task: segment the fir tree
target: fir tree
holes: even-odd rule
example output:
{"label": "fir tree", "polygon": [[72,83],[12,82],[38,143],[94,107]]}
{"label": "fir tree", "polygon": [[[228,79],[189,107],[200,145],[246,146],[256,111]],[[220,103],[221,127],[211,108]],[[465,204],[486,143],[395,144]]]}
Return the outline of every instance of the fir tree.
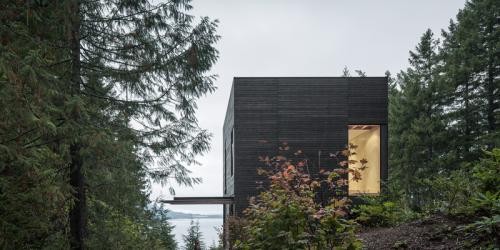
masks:
{"label": "fir tree", "polygon": [[63,37],[59,24],[61,11],[57,9],[49,10],[35,1],[3,1],[0,11],[0,110],[1,114],[0,129],[0,249],[61,249],[68,248],[65,225],[67,220],[65,212],[69,209],[70,187],[66,184],[67,150],[68,144],[60,141],[62,137],[67,135],[70,125],[65,118],[71,115],[71,106],[62,107],[61,103],[68,97],[61,90],[65,85],[56,80],[61,71],[59,67],[64,61],[60,52],[55,49],[54,41]]}
{"label": "fir tree", "polygon": [[366,77],[366,72],[365,72],[361,70],[355,70],[355,71],[359,78],[360,77]]}
{"label": "fir tree", "polygon": [[[217,58],[217,52],[213,46],[219,37],[215,34],[216,23],[204,17],[196,26],[194,18],[186,13],[191,7],[188,1],[178,1],[155,5],[147,1],[67,1],[9,1],[2,6],[0,28],[0,109],[7,117],[0,122],[0,179],[1,225],[0,241],[1,247],[27,248],[82,248],[103,245],[126,248],[171,248],[169,228],[165,227],[166,219],[152,214],[148,204],[148,177],[167,184],[173,181],[187,185],[195,184],[200,179],[190,177],[186,166],[195,163],[195,156],[208,149],[209,134],[198,126],[194,114],[197,99],[214,90],[213,82],[216,77],[206,74]],[[30,185],[18,185],[25,182]]]}
{"label": "fir tree", "polygon": [[474,0],[466,3],[465,8],[458,13],[456,22],[451,21],[447,31],[443,31],[444,41],[442,52],[444,60],[444,75],[449,85],[453,87],[454,91],[450,105],[451,115],[454,123],[452,125],[455,135],[454,145],[458,150],[456,154],[460,161],[468,161],[477,160],[482,149],[498,146],[499,141],[498,124],[500,96],[499,81],[500,62],[499,58],[500,54],[498,20],[500,13],[500,6],[497,0]]}
{"label": "fir tree", "polygon": [[[346,65],[343,69],[342,75],[340,76],[345,77],[351,77],[351,74],[349,69]],[[358,69],[359,70],[355,70],[356,73],[358,77],[366,77],[366,72],[363,71]]]}
{"label": "fir tree", "polygon": [[[126,123],[132,126],[137,152],[144,164],[152,164],[158,166],[147,173],[154,179],[164,184],[173,179],[181,184],[190,185],[199,181],[195,178],[189,178],[186,164],[195,163],[195,156],[208,149],[209,134],[198,127],[194,114],[196,99],[214,90],[213,81],[215,77],[206,74],[217,58],[217,52],[212,45],[219,39],[215,34],[216,23],[204,18],[197,26],[192,26],[193,17],[182,11],[190,9],[189,1],[170,2],[156,5],[146,1],[134,1],[102,2],[73,0],[68,3],[67,23],[68,35],[67,47],[69,51],[71,64],[68,81],[76,98],[87,100],[99,99],[108,103],[107,113],[117,117],[124,117]],[[84,169],[85,163],[81,155],[86,143],[87,132],[97,125],[91,117],[83,114],[73,121],[80,125],[73,143],[70,147],[71,160],[70,183],[75,190],[75,204],[70,211],[70,219],[73,248],[82,248],[85,236],[86,202]],[[83,111],[88,111],[84,104],[78,108]]]}
{"label": "fir tree", "polygon": [[391,136],[390,140],[391,160],[391,166],[394,176],[393,180],[397,180],[406,193],[414,207],[421,207],[421,197],[427,192],[425,186],[420,184],[421,179],[431,176],[443,168],[446,156],[443,147],[446,142],[446,126],[444,118],[444,108],[443,97],[445,93],[438,79],[439,67],[439,57],[437,53],[438,42],[434,39],[431,31],[427,30],[422,37],[414,52],[410,52],[410,68],[400,73],[397,80],[400,91],[391,88],[390,106]]}
{"label": "fir tree", "polygon": [[197,222],[191,221],[190,226],[187,232],[187,235],[183,235],[184,245],[184,249],[189,250],[198,250],[205,249],[205,246],[203,242],[203,236],[200,230],[199,226],[199,222]]}
{"label": "fir tree", "polygon": [[347,66],[344,66],[342,74],[342,77],[350,77],[350,75],[351,77],[350,72]]}

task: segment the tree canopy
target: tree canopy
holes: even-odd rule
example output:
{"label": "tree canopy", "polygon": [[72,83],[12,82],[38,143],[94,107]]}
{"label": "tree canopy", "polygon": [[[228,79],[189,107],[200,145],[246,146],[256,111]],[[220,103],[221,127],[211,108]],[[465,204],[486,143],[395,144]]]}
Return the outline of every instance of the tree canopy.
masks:
{"label": "tree canopy", "polygon": [[4,115],[0,127],[0,195],[0,247],[5,248],[69,248],[78,249],[106,246],[128,248],[176,248],[167,219],[161,207],[150,205],[149,196],[150,179],[168,186],[173,182],[183,185],[193,185],[201,180],[189,175],[188,165],[196,164],[196,156],[208,150],[210,134],[198,126],[195,114],[197,99],[215,90],[214,84],[215,76],[208,73],[219,55],[214,45],[219,38],[216,33],[217,22],[204,17],[198,20],[189,14],[192,7],[189,0],[171,1],[157,4],[150,1],[114,1],[68,0],[64,1],[6,1],[0,11],[0,108]]}

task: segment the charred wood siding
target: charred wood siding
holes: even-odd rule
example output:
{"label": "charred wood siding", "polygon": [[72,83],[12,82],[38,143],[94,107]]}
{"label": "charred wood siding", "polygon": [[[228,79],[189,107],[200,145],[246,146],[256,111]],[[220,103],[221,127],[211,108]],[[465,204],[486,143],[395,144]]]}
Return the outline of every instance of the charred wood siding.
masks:
{"label": "charred wood siding", "polygon": [[[258,78],[234,78],[233,86],[224,124],[225,162],[225,181],[226,189],[233,191],[236,213],[240,214],[243,209],[247,207],[249,198],[258,194],[260,183],[265,181],[261,176],[257,175],[257,167],[264,167],[258,160],[259,156],[273,156],[277,154],[279,145],[283,142],[287,142],[292,149],[301,149],[314,162],[310,169],[314,172],[321,166],[333,166],[333,162],[329,158],[329,153],[335,152],[344,148],[347,142],[347,125],[352,124],[381,124],[382,177],[387,177],[387,77],[352,77],[348,78],[340,77],[260,77]],[[235,150],[234,155],[235,169],[234,178],[230,178],[230,141],[232,128],[234,129]],[[225,194],[230,195],[229,191]]]}
{"label": "charred wood siding", "polygon": [[350,124],[387,124],[388,115],[387,114],[388,94],[387,79],[384,77],[352,77],[348,79],[348,89],[349,103],[348,107],[349,121]]}
{"label": "charred wood siding", "polygon": [[234,174],[231,176],[230,169],[232,161],[231,156],[231,135],[232,129],[234,125],[234,86],[231,91],[230,97],[226,113],[223,129],[223,150],[224,150],[223,154],[224,158],[223,160],[224,168],[223,172],[224,176],[223,178],[224,184],[223,196],[227,197],[234,195]]}
{"label": "charred wood siding", "polygon": [[236,81],[234,85],[235,91],[235,127],[235,197],[234,201],[237,215],[248,205],[248,198],[257,194],[259,186],[259,181],[263,181],[262,177],[257,174],[257,168],[262,166],[258,160],[259,156],[267,155],[276,150],[276,146],[278,141],[277,131],[279,122],[277,118],[278,102],[278,81],[275,79],[269,79],[266,81],[255,81],[252,79],[241,78]]}

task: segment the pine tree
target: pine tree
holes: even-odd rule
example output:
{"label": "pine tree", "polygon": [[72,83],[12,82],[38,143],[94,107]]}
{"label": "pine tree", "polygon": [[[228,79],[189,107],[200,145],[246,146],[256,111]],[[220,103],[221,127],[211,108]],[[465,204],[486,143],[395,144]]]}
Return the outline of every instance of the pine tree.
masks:
{"label": "pine tree", "polygon": [[477,160],[482,149],[491,148],[499,144],[498,119],[499,115],[500,91],[499,87],[500,55],[498,20],[500,13],[500,6],[497,0],[474,0],[466,3],[465,8],[458,13],[456,22],[451,21],[447,31],[443,31],[444,42],[442,52],[445,64],[444,74],[448,82],[454,89],[453,101],[450,105],[451,113],[454,122],[452,125],[457,139],[454,144],[457,149],[457,157],[462,161],[468,161]]}
{"label": "pine tree", "polygon": [[390,91],[390,107],[389,114],[391,135],[390,140],[392,179],[398,182],[400,186],[406,193],[407,197],[411,197],[410,202],[415,209],[421,206],[422,198],[427,190],[420,182],[423,178],[434,175],[445,166],[446,152],[444,147],[447,139],[446,123],[444,113],[444,104],[443,99],[446,93],[439,79],[439,57],[437,53],[438,42],[433,37],[432,31],[427,30],[423,35],[414,52],[410,52],[410,68],[400,73],[397,80],[399,89],[392,87]]}
{"label": "pine tree", "polygon": [[203,242],[203,236],[200,230],[199,226],[199,222],[197,222],[191,221],[190,226],[187,232],[187,235],[183,235],[184,245],[184,249],[189,250],[198,250],[205,249],[205,246]]}

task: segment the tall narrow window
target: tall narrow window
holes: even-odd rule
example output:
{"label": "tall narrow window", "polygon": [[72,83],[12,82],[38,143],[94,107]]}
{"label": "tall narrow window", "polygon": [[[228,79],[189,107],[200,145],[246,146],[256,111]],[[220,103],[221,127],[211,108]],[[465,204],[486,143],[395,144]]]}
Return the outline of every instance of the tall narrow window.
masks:
{"label": "tall narrow window", "polygon": [[234,127],[231,132],[231,176],[233,176],[234,172],[235,159],[234,158],[234,148],[235,150],[234,141]]}
{"label": "tall narrow window", "polygon": [[361,175],[361,180],[355,181],[354,182],[352,174],[349,174],[349,185],[348,189],[349,195],[378,194],[380,193],[380,125],[348,125],[348,137],[349,143],[357,146],[355,153],[349,157],[349,160],[354,160],[359,162],[348,167],[352,168],[359,167],[360,161],[366,158],[367,162],[367,168],[360,171]]}
{"label": "tall narrow window", "polygon": [[226,145],[226,140],[224,140],[223,146],[224,144],[223,151],[223,182],[224,194],[228,193],[227,192],[227,185],[226,181],[227,173],[227,160]]}

